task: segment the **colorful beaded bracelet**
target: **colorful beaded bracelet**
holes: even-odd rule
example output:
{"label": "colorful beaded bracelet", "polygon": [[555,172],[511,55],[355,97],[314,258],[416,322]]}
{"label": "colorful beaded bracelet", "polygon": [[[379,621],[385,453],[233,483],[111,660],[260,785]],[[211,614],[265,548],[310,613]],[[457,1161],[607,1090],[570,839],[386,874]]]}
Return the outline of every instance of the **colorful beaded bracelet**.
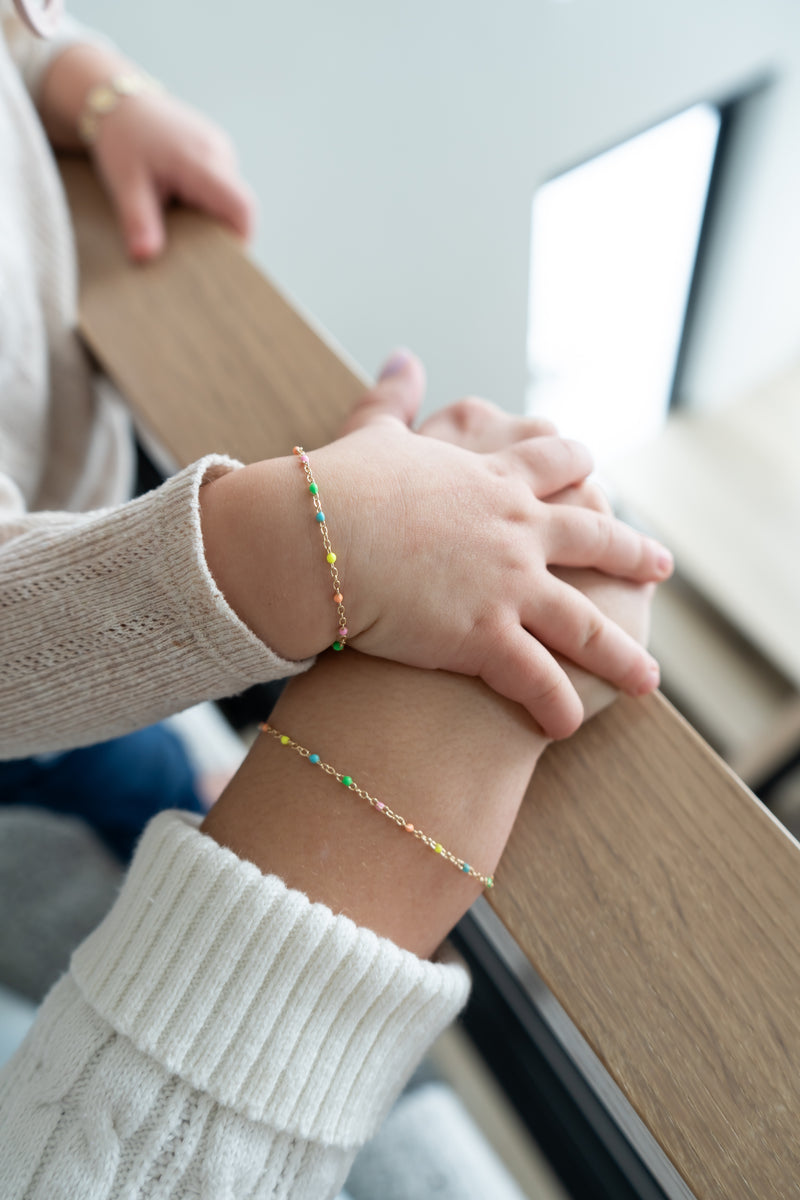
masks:
{"label": "colorful beaded bracelet", "polygon": [[494,888],[494,878],[480,873],[464,860],[457,857],[432,838],[394,811],[387,805],[357,785],[350,775],[340,773],[331,765],[321,760],[320,755],[310,751],[265,722],[258,725],[259,730],[270,735],[283,746],[288,746],[300,755],[368,802],[372,808],[395,823],[402,830],[410,834],[430,848],[434,852],[452,864],[461,872],[476,880],[488,889]]}
{"label": "colorful beaded bracelet", "polygon": [[306,476],[309,490],[315,509],[315,517],[320,529],[334,588],[333,600],[337,607],[338,619],[338,635],[331,647],[336,651],[340,651],[344,648],[348,634],[347,621],[344,608],[342,591],[336,564],[336,556],[331,547],[325,516],[319,498],[319,489],[312,472],[308,455],[301,446],[294,446],[293,453],[297,456]]}

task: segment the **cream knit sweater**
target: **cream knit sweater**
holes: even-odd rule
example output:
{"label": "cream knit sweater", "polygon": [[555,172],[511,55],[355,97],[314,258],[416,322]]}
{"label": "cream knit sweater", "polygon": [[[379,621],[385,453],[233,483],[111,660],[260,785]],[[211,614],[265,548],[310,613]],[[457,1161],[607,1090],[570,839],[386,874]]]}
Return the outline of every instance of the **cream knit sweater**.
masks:
{"label": "cream knit sweater", "polygon": [[[99,1197],[322,1200],[337,1193],[358,1146],[371,1135],[420,1055],[466,1000],[467,977],[457,964],[424,962],[267,876],[198,832],[194,819],[171,812],[150,823],[121,895],[108,917],[74,955],[70,971],[51,992],[29,1037],[0,1078],[0,1196],[7,1200],[94,1200]],[[197,497],[203,482],[238,465],[220,457],[202,460],[143,498],[126,503],[131,472],[129,425],[120,404],[97,386],[74,332],[75,266],[67,213],[54,164],[30,99],[52,54],[86,32],[69,24],[56,46],[37,43],[19,24],[7,0],[0,0],[4,37],[0,39],[0,540],[0,756],[13,757],[100,740],[145,725],[201,699],[232,693],[256,681],[293,674],[309,664],[283,662],[239,621],[213,583],[202,552]]]}

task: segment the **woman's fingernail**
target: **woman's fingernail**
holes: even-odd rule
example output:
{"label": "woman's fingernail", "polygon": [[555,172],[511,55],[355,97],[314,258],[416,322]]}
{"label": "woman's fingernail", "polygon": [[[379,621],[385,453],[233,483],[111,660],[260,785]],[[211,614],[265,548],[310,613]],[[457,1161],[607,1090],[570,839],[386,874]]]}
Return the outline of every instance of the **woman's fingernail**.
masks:
{"label": "woman's fingernail", "polygon": [[659,665],[655,659],[649,658],[647,665],[647,677],[637,690],[635,694],[639,696],[647,695],[658,687],[660,680],[660,669]]}
{"label": "woman's fingernail", "polygon": [[403,349],[397,349],[389,358],[383,366],[378,377],[381,381],[398,373],[406,366],[409,361],[411,356],[410,351]]}
{"label": "woman's fingernail", "polygon": [[672,554],[668,551],[662,548],[657,555],[656,563],[659,571],[664,575],[671,574],[674,568],[674,560]]}

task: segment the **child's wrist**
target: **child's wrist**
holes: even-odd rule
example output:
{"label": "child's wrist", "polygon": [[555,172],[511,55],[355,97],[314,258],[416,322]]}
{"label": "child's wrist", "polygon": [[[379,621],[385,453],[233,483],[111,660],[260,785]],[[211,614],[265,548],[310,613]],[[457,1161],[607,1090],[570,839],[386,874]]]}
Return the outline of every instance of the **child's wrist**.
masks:
{"label": "child's wrist", "polygon": [[231,608],[256,636],[282,657],[293,662],[314,656],[332,644],[337,632],[336,609],[332,601],[331,579],[302,474],[293,457],[259,462],[222,476],[200,488],[201,525],[206,561],[213,578]]}

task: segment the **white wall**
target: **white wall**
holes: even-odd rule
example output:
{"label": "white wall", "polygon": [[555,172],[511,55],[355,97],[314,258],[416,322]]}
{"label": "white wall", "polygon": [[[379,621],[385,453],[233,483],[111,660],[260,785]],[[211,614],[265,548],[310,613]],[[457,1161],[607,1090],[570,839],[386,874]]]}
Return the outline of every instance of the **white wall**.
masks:
{"label": "white wall", "polygon": [[766,71],[775,81],[750,113],[702,308],[702,344],[689,363],[688,386],[692,399],[705,404],[738,391],[800,357],[800,154],[800,5],[794,0],[490,0],[406,0],[402,5],[374,0],[229,0],[215,5],[203,0],[73,0],[74,13],[102,27],[174,90],[212,113],[232,131],[263,210],[255,253],[276,279],[320,319],[370,372],[398,342],[417,348],[428,363],[433,406],[468,391],[482,392],[513,409],[523,404],[530,203],[539,182],[700,98],[724,98]]}

